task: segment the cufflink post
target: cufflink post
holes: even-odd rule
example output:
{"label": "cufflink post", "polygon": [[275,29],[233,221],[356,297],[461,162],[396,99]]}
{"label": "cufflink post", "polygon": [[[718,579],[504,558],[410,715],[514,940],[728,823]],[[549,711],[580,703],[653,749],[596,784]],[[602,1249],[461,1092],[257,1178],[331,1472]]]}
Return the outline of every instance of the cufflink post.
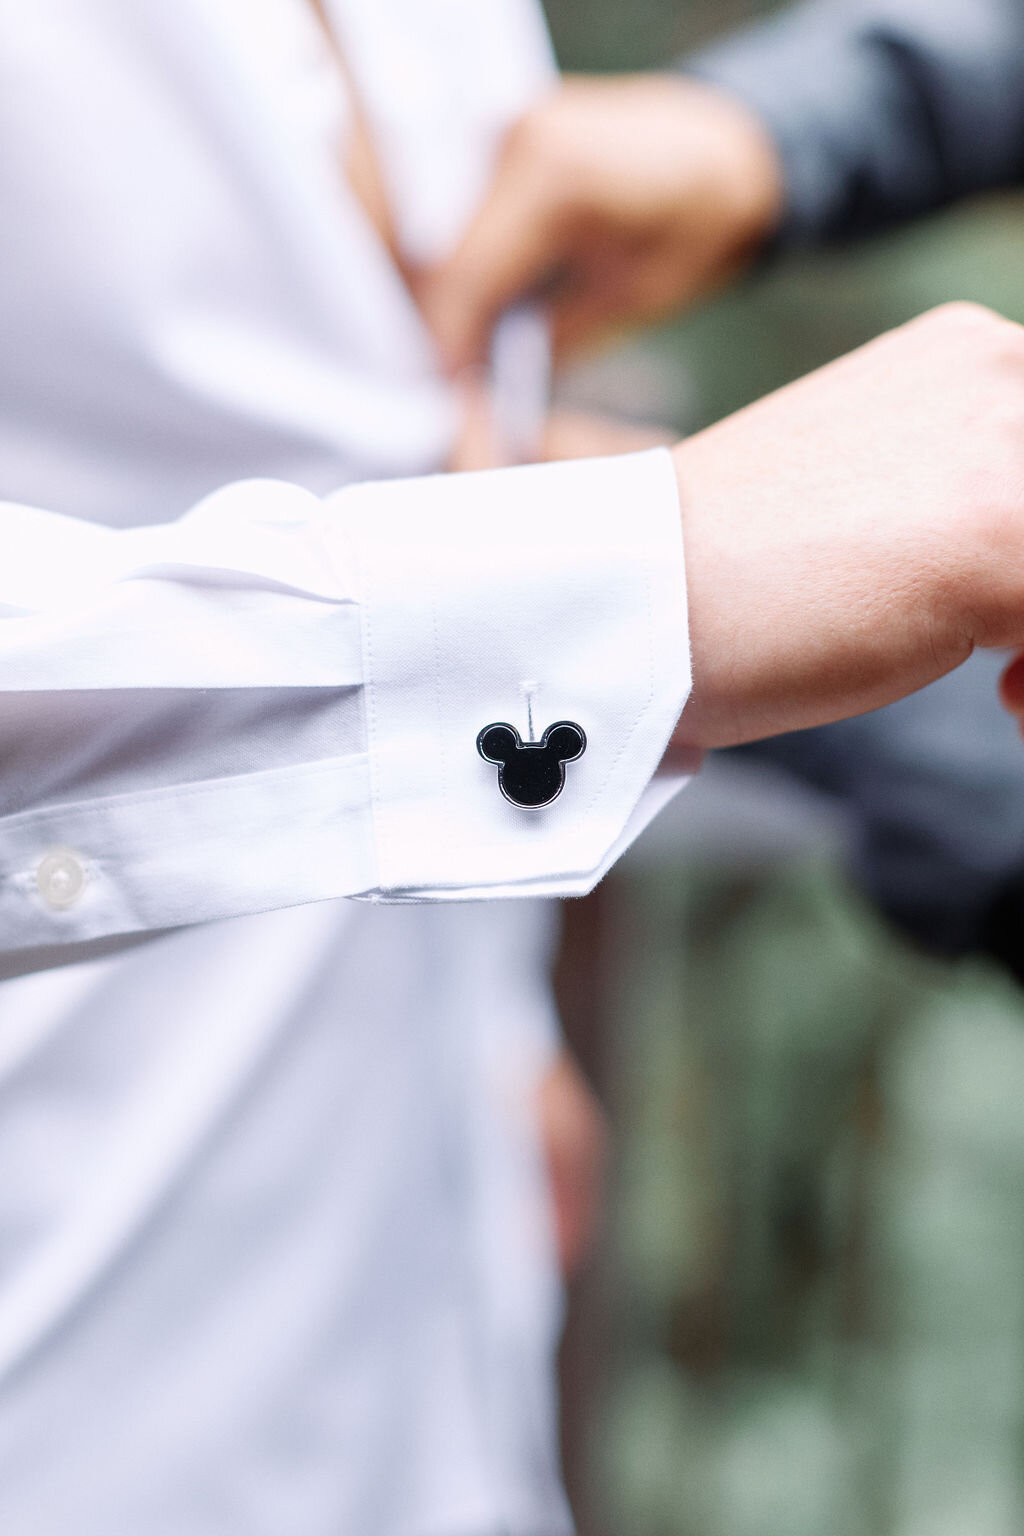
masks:
{"label": "cufflink post", "polygon": [[538,682],[531,680],[524,680],[520,686],[525,700],[527,717],[528,733],[528,741],[533,744],[536,740],[533,712],[534,699],[539,689]]}

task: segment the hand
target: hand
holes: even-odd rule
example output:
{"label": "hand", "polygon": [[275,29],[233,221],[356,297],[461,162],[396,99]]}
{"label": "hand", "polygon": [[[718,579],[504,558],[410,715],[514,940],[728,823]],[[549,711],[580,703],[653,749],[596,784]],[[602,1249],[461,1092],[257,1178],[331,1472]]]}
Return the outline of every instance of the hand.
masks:
{"label": "hand", "polygon": [[594,1093],[568,1051],[562,1049],[541,1080],[538,1097],[538,1116],[542,1149],[548,1177],[557,1252],[563,1277],[570,1280],[588,1257],[599,1227],[603,1193],[607,1136],[604,1113]]}
{"label": "hand", "polygon": [[[679,742],[696,746],[729,745],[882,707],[935,679],[964,661],[974,646],[1024,646],[1024,330],[974,305],[952,305],[933,312],[738,413],[673,449],[681,491],[695,689],[679,723]],[[1010,674],[1003,688],[1006,702],[1024,707],[1024,675]]]}
{"label": "hand", "polygon": [[595,412],[556,407],[547,420],[542,449],[542,459],[546,462],[606,456],[640,451],[654,447],[671,445],[674,436],[661,429],[630,422]]}
{"label": "hand", "polygon": [[607,79],[570,78],[520,120],[507,138],[489,195],[454,256],[418,284],[419,300],[453,371],[482,359],[491,325],[501,311],[518,298],[551,286],[551,313],[557,352],[578,346],[606,332],[660,316],[727,280],[748,259],[778,222],[782,195],[776,151],[755,116],[718,89],[682,77],[653,75]]}
{"label": "hand", "polygon": [[1024,736],[1024,650],[1021,650],[1006,666],[1000,684],[1000,697],[1004,706],[1017,720],[1022,736]]}
{"label": "hand", "polygon": [[[545,462],[620,454],[671,444],[672,438],[667,432],[591,412],[583,412],[556,407],[548,417],[538,458]],[[492,416],[489,390],[482,376],[470,369],[460,383],[459,392],[462,415],[461,431],[447,465],[450,473],[499,467],[506,461]]]}

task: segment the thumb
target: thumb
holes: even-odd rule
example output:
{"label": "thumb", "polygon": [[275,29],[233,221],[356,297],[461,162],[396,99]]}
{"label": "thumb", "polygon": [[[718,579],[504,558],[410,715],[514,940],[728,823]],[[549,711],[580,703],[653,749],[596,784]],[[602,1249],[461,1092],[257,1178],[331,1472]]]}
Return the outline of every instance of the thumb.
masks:
{"label": "thumb", "polygon": [[421,272],[414,285],[418,302],[439,347],[446,366],[454,372],[483,361],[490,331],[498,315],[510,304],[539,288],[557,267],[564,253],[565,220],[551,195],[547,177],[515,151],[514,141],[502,156],[487,196],[454,254],[438,266]]}
{"label": "thumb", "polygon": [[1004,707],[1021,721],[1024,729],[1024,651],[1018,651],[1016,655],[1008,664],[1002,675],[1000,686],[1000,698]]}

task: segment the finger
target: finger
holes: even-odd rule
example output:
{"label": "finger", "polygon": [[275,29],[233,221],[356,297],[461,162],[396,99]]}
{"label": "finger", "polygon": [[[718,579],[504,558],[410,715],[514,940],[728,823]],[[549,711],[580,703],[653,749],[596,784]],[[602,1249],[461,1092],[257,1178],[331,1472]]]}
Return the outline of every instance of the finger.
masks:
{"label": "finger", "polygon": [[452,258],[421,277],[417,286],[420,306],[440,348],[446,366],[453,372],[483,360],[489,334],[496,317],[512,302],[542,287],[547,276],[561,264],[565,251],[567,222],[542,171],[516,152],[509,152],[503,159],[486,200]]}
{"label": "finger", "polygon": [[564,266],[557,283],[553,284],[545,307],[550,326],[552,349],[557,361],[566,360],[614,337],[622,330],[628,309],[623,302],[622,285],[588,231],[580,228],[573,267]]}
{"label": "finger", "polygon": [[497,467],[501,461],[488,380],[483,369],[464,369],[456,381],[456,397],[460,415],[460,430],[448,464],[449,472],[463,472]]}
{"label": "finger", "polygon": [[617,308],[608,303],[600,293],[581,292],[577,294],[568,294],[549,308],[553,355],[556,363],[570,362],[623,337],[629,329]]}
{"label": "finger", "polygon": [[1004,708],[1019,718],[1024,717],[1024,650],[1009,663],[1002,675],[1000,683],[1000,698]]}
{"label": "finger", "polygon": [[583,226],[580,233],[575,265],[559,289],[549,310],[555,356],[567,358],[618,337],[626,330],[635,328],[663,310],[661,272],[646,242],[631,241]]}
{"label": "finger", "polygon": [[606,1157],[607,1132],[602,1108],[581,1072],[567,1052],[561,1052],[540,1081],[538,1107],[542,1148],[547,1168],[557,1248],[563,1274],[571,1277],[587,1256],[597,1232],[601,1213]]}
{"label": "finger", "polygon": [[550,310],[554,354],[559,360],[568,359],[664,318],[701,291],[718,285],[703,273],[691,283],[680,278],[678,253],[669,252],[661,242],[593,239],[588,248],[580,238],[579,257],[570,282],[564,284]]}

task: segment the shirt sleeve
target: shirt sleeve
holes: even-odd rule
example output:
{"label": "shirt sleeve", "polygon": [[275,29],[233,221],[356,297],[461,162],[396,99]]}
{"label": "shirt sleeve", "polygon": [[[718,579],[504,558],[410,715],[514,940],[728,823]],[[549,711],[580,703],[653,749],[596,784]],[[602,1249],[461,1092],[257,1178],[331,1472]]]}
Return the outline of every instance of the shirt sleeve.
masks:
{"label": "shirt sleeve", "polygon": [[724,88],[751,107],[774,137],[781,158],[787,204],[778,242],[790,245],[850,237],[875,230],[971,193],[1018,182],[1024,172],[1024,9],[1017,0],[810,0],[683,61],[682,68]]}
{"label": "shirt sleeve", "polygon": [[[280,482],[256,481],[225,487],[173,524],[120,531],[9,504],[0,510],[0,949],[7,954],[132,934],[336,896],[393,902],[585,893],[683,780],[655,774],[689,690],[685,587],[677,490],[671,456],[659,450],[615,459],[348,487],[324,500]],[[497,766],[482,759],[475,743],[483,726],[508,721],[524,740],[565,719],[582,727],[587,750],[565,766],[565,790],[543,809],[520,808],[500,793]]]}

